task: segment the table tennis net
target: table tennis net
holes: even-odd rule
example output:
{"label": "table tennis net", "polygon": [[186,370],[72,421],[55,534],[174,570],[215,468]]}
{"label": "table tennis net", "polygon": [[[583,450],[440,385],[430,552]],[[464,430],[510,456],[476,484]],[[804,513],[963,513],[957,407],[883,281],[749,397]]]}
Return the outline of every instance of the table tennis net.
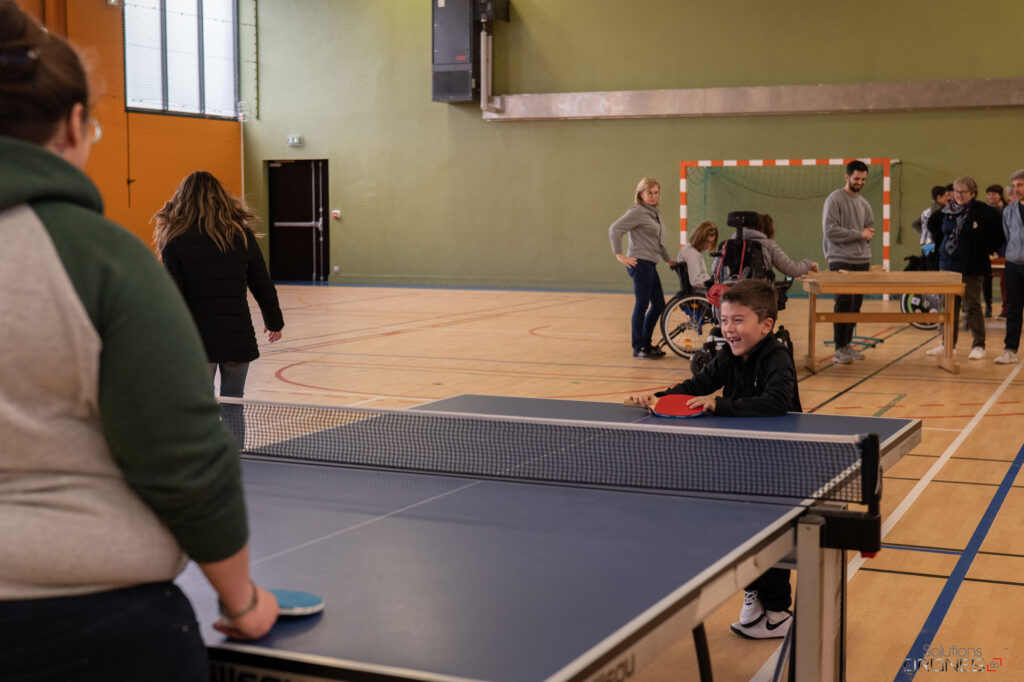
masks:
{"label": "table tennis net", "polygon": [[447,475],[672,492],[691,492],[841,501],[867,504],[878,497],[878,437],[804,437],[692,428],[683,431],[671,426],[547,420],[424,411],[321,407],[240,401],[222,404],[222,418],[246,455],[298,461]]}

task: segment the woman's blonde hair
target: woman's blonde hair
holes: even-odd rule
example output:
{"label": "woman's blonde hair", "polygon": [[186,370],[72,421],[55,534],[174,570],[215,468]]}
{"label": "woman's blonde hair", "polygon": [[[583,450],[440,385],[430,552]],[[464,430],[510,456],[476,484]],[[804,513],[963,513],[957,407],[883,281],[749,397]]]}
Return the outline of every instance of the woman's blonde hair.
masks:
{"label": "woman's blonde hair", "polygon": [[703,250],[704,246],[708,241],[712,234],[716,243],[718,240],[718,228],[712,221],[703,221],[695,229],[690,240],[690,244],[695,248],[699,250]]}
{"label": "woman's blonde hair", "polygon": [[649,177],[645,177],[641,179],[636,188],[635,197],[635,204],[638,204],[642,202],[642,194],[649,189],[656,186],[660,188],[660,184],[656,179]]}
{"label": "woman's blonde hair", "polygon": [[206,171],[195,171],[183,180],[171,198],[152,218],[155,223],[154,237],[157,253],[161,253],[169,242],[194,228],[212,239],[222,253],[229,250],[239,236],[245,245],[250,237],[256,236],[253,230],[258,218],[242,201],[228,194],[216,177]]}

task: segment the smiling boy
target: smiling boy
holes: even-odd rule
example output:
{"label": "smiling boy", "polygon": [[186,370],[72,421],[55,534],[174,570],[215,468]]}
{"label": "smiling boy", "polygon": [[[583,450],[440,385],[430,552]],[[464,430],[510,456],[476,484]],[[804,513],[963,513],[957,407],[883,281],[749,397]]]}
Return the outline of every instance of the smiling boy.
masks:
{"label": "smiling boy", "polygon": [[[721,296],[721,329],[727,344],[703,370],[692,378],[653,395],[684,394],[696,396],[687,402],[690,407],[702,406],[705,412],[725,416],[781,416],[788,411],[801,412],[793,361],[789,352],[772,334],[778,312],[777,295],[773,284],[765,280],[742,280],[730,288]],[[753,639],[784,637],[791,624],[791,591],[788,569],[771,568],[745,588],[744,602],[738,622],[732,624],[731,630],[742,637]],[[637,394],[630,398],[639,405],[646,405],[650,394]],[[721,396],[712,395],[720,389],[724,389]]]}
{"label": "smiling boy", "polygon": [[[727,343],[709,364],[695,377],[652,395],[684,394],[696,396],[687,403],[691,407],[701,406],[705,412],[723,416],[778,416],[790,411],[801,412],[792,357],[783,345],[777,342],[772,333],[778,313],[777,295],[774,286],[766,280],[742,280],[730,288],[721,296],[721,331]],[[631,397],[636,404],[645,405],[651,394],[639,394]],[[720,389],[724,389],[719,397],[713,394]]]}

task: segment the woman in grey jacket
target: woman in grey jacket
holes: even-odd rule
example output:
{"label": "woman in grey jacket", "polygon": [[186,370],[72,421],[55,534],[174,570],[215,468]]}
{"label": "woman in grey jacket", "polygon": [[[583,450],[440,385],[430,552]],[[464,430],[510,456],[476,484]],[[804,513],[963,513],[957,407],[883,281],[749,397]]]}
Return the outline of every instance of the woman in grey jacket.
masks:
{"label": "woman in grey jacket", "polygon": [[804,259],[798,262],[792,260],[774,240],[775,231],[772,217],[767,214],[758,214],[758,225],[760,229],[747,228],[743,232],[744,239],[761,244],[766,270],[776,269],[786,275],[793,277],[799,277],[811,272],[819,272],[819,265],[810,259]]}
{"label": "woman in grey jacket", "polygon": [[[654,328],[665,307],[664,295],[656,266],[661,259],[675,265],[663,243],[664,230],[658,209],[660,197],[660,186],[656,179],[645,177],[637,185],[634,205],[609,227],[609,235],[613,252],[617,260],[624,265],[633,281],[635,300],[631,321],[631,343],[634,357],[645,358],[659,358],[665,352],[652,346],[652,336]],[[628,249],[626,255],[622,254],[621,240],[624,234],[628,234]]]}

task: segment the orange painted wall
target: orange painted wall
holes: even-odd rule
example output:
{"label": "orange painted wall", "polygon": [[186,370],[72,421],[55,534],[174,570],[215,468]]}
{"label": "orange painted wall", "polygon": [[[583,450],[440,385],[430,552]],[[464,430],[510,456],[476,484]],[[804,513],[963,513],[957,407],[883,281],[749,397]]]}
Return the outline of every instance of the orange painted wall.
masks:
{"label": "orange painted wall", "polygon": [[103,125],[103,140],[92,149],[86,171],[102,193],[107,217],[129,229],[148,244],[152,241],[151,217],[171,195],[182,178],[194,170],[203,169],[215,174],[232,194],[242,196],[241,124],[235,121],[131,112],[125,112],[122,2],[112,6],[107,0],[18,0],[20,6],[47,25],[53,32],[65,35],[80,53],[90,75],[94,103],[93,116]]}

